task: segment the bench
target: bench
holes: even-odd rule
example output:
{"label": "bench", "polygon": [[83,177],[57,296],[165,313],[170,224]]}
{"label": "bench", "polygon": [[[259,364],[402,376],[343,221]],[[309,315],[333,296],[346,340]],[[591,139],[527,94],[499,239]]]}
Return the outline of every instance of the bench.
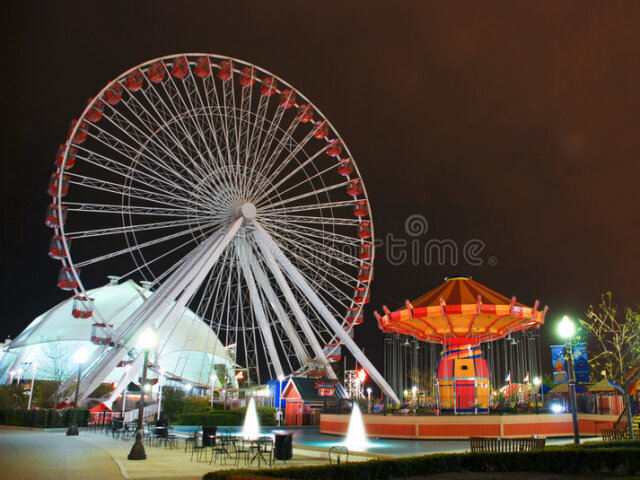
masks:
{"label": "bench", "polygon": [[538,436],[532,436],[534,437],[520,438],[481,437],[469,437],[470,442],[471,452],[517,452],[543,450],[546,442],[546,437]]}

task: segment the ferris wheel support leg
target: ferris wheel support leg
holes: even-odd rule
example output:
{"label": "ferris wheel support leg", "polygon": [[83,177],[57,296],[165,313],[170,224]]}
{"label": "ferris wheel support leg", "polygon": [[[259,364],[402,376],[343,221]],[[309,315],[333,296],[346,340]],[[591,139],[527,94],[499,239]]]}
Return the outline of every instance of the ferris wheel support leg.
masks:
{"label": "ferris wheel support leg", "polygon": [[270,247],[268,238],[261,236],[262,228],[253,222],[258,230],[254,231],[254,235],[271,271],[287,302],[292,310],[310,345],[317,359],[321,361],[331,379],[336,379],[335,373],[324,353],[322,347],[319,343],[305,315],[300,307],[279,266],[274,257],[273,252]]}
{"label": "ferris wheel support leg", "polygon": [[298,359],[305,363],[309,363],[311,359],[306,350],[273,289],[265,273],[253,254],[252,250],[249,246],[247,249],[247,259],[257,283],[265,294],[270,302],[292,345]]}
{"label": "ferris wheel support leg", "polygon": [[125,356],[130,350],[135,349],[139,332],[157,323],[157,329],[156,334],[161,338],[166,329],[170,327],[172,323],[201,284],[223,251],[233,238],[242,223],[242,218],[238,218],[227,227],[222,237],[212,236],[209,242],[204,242],[192,259],[181,268],[178,274],[173,276],[167,288],[160,288],[149,300],[145,302],[125,321],[126,329],[117,329],[122,333],[121,342],[109,352],[105,352],[104,358],[94,364],[86,374],[81,385],[80,398],[82,402],[97,387]]}
{"label": "ferris wheel support leg", "polygon": [[137,376],[142,368],[143,364],[144,354],[139,354],[131,364],[129,369],[125,371],[116,385],[108,400],[105,401],[104,404],[111,408],[113,403],[117,398],[125,389],[128,384]]}
{"label": "ferris wheel support leg", "polygon": [[269,359],[273,364],[276,371],[276,377],[284,377],[284,373],[275,344],[270,326],[262,306],[262,302],[256,286],[255,281],[248,264],[248,259],[247,246],[244,240],[237,240],[236,242],[238,259],[249,290],[252,306],[260,327],[259,331],[263,339],[271,358]]}
{"label": "ferris wheel support leg", "polygon": [[282,266],[292,280],[297,286],[307,297],[325,321],[339,338],[356,359],[366,370],[377,385],[397,404],[401,403],[398,397],[382,376],[346,332],[313,290],[304,277],[285,255],[279,247],[262,227],[254,221],[255,230],[258,234],[267,244],[267,248],[274,252],[277,260]]}

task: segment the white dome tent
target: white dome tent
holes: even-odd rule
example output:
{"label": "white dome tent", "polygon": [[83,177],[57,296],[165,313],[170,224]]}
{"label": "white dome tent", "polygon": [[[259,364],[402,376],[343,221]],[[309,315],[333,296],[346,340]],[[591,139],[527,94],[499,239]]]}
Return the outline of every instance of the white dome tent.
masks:
{"label": "white dome tent", "polygon": [[[4,383],[9,381],[11,371],[24,370],[23,378],[31,378],[33,369],[27,367],[36,363],[36,379],[63,381],[73,374],[75,367],[71,359],[74,352],[82,347],[92,353],[101,347],[92,341],[94,318],[77,318],[72,314],[74,298],[69,298],[33,320],[28,327],[13,340],[4,346],[0,359],[0,371]],[[205,322],[189,309],[185,308],[170,330],[165,332],[151,353],[150,363],[156,374],[163,370],[167,377],[193,385],[208,388],[214,377],[213,387],[221,386],[217,376],[222,370],[232,381],[235,365],[231,350],[224,346]],[[112,280],[109,284],[87,292],[107,323],[115,330],[153,293],[130,279],[122,283]],[[137,356],[133,351],[132,355],[106,375],[104,381],[116,383],[116,389],[106,403],[111,404],[129,382],[124,376],[126,364],[131,364],[133,368],[141,369],[141,365],[131,361]]]}

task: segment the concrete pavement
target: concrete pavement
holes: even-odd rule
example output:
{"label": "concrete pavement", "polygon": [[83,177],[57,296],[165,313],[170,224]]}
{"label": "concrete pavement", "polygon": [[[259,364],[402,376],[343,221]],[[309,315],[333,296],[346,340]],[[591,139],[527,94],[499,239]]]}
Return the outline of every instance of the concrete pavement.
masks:
{"label": "concrete pavement", "polygon": [[[0,478],[11,480],[86,480],[141,479],[150,480],[201,479],[204,473],[214,470],[233,468],[233,460],[227,460],[226,465],[214,464],[204,462],[191,461],[191,453],[184,453],[184,443],[180,441],[180,448],[168,449],[161,447],[145,446],[148,459],[140,461],[129,461],[127,456],[133,443],[132,439],[116,439],[102,433],[91,433],[82,429],[78,437],[67,437],[62,429],[50,431],[4,428],[0,428]],[[286,465],[311,465],[328,463],[326,452],[294,449],[294,461],[289,461]],[[278,462],[278,466],[283,466],[282,462]]]}

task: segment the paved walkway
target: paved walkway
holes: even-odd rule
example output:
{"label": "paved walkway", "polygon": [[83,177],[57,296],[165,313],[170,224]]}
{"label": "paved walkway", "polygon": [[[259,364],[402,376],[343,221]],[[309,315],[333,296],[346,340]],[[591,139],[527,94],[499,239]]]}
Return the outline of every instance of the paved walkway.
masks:
{"label": "paved walkway", "polygon": [[[115,439],[104,434],[81,431],[78,437],[67,437],[64,430],[48,431],[0,428],[0,478],[10,480],[86,480],[143,479],[148,480],[185,479],[190,480],[201,479],[205,472],[233,467],[232,461],[227,461],[225,465],[191,461],[191,453],[184,453],[184,444],[180,442],[180,448],[168,449],[161,447],[145,447],[148,459],[141,461],[131,461],[126,458],[134,440]],[[293,461],[289,461],[286,465],[310,465],[327,463],[326,453],[317,458],[296,449]],[[317,452],[308,452],[312,455]]]}

